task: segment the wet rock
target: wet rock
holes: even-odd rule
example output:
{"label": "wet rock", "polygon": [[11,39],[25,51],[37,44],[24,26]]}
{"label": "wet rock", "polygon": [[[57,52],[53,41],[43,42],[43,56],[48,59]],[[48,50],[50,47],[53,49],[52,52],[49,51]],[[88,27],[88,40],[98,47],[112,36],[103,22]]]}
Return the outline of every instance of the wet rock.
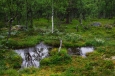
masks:
{"label": "wet rock", "polygon": [[80,49],[78,48],[68,48],[68,54],[71,55],[80,55]]}

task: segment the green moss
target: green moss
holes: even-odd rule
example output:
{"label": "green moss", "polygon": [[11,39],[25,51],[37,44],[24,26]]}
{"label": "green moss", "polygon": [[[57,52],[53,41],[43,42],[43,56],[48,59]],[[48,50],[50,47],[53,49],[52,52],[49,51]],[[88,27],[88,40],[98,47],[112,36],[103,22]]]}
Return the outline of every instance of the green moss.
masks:
{"label": "green moss", "polygon": [[50,56],[51,57],[45,58],[44,59],[40,61],[41,65],[53,65],[66,64],[70,62],[71,61],[71,57],[67,54],[67,49],[61,49],[61,51],[59,53],[57,49],[53,49],[52,51],[51,49]]}
{"label": "green moss", "polygon": [[[21,73],[27,76],[30,74],[31,75],[33,74],[40,75],[36,72],[40,72],[42,71],[43,73],[47,72],[50,76],[50,73],[52,73],[51,75],[71,76],[100,76],[98,75],[107,76],[113,76],[114,74],[114,69],[115,65],[112,63],[115,61],[109,60],[104,60],[104,58],[111,58],[111,56],[115,56],[114,45],[115,47],[115,27],[113,26],[112,29],[106,29],[105,26],[106,24],[111,25],[113,25],[114,22],[114,19],[96,19],[92,20],[92,19],[85,21],[83,21],[83,25],[82,26],[80,25],[78,20],[72,20],[72,23],[68,24],[61,23],[60,27],[55,26],[54,29],[55,31],[52,35],[51,30],[51,22],[49,22],[45,19],[40,19],[38,20],[34,20],[34,29],[26,32],[22,32],[18,33],[15,35],[14,36],[12,35],[8,42],[5,41],[6,35],[7,34],[3,34],[4,38],[0,41],[0,45],[3,49],[5,47],[11,49],[17,48],[21,48],[33,46],[41,42],[42,41],[44,41],[44,43],[55,47],[59,47],[60,43],[60,39],[62,39],[62,48],[60,52],[61,53],[58,53],[58,49],[52,49],[52,51],[50,53],[50,57],[44,59],[40,61],[41,65],[40,70],[34,71],[36,70],[31,71],[31,69],[20,72]],[[0,70],[4,70],[3,69],[7,70],[11,68],[16,68],[16,69],[20,67],[19,64],[21,64],[21,62],[20,58],[10,52],[12,51],[1,50],[0,53]],[[83,58],[79,56],[75,56],[70,57],[67,53],[67,49],[63,49],[63,48],[74,47],[81,47],[84,46],[92,46],[95,48],[95,52],[91,53],[88,53],[86,58]],[[89,26],[94,22],[99,22],[103,25],[99,27],[97,27]],[[60,73],[58,75],[56,71],[54,70],[58,68],[59,68],[58,72]],[[60,69],[62,66],[67,69],[62,70]],[[12,71],[6,73],[9,75],[12,73],[13,69]],[[4,71],[1,71],[1,74],[4,74]],[[42,67],[47,67],[45,70]],[[14,73],[16,74],[18,75],[15,71]],[[78,30],[75,28],[78,27]]]}
{"label": "green moss", "polygon": [[4,70],[0,71],[0,75],[5,76],[20,76],[18,72],[16,71],[18,70],[13,69],[9,69],[4,71],[2,71]]}
{"label": "green moss", "polygon": [[30,67],[31,68],[26,68],[19,71],[19,74],[23,75],[21,74],[27,74],[27,75],[36,73],[39,69],[38,68]]}
{"label": "green moss", "polygon": [[1,70],[6,70],[12,68],[19,69],[21,66],[22,58],[17,54],[13,51],[9,50],[2,50],[4,49],[0,50],[0,62],[1,66],[0,64],[1,69],[0,67]]}

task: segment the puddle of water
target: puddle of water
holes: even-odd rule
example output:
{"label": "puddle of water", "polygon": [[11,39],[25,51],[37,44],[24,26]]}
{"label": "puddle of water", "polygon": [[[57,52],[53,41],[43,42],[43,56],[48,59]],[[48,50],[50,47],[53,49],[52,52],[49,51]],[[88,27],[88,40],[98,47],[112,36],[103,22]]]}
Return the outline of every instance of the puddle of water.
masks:
{"label": "puddle of water", "polygon": [[40,63],[39,63],[41,59],[42,59],[48,56],[49,54],[48,53],[48,49],[49,47],[42,43],[39,44],[34,47],[23,49],[19,49],[14,51],[17,53],[21,56],[23,60],[21,66],[21,68],[34,67],[39,67],[40,65]]}

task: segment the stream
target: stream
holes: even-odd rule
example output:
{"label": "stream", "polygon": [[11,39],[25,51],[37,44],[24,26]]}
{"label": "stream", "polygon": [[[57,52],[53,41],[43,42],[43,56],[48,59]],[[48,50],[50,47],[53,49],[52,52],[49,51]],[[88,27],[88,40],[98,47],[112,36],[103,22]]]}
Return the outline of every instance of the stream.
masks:
{"label": "stream", "polygon": [[21,68],[33,67],[37,67],[37,69],[40,65],[39,61],[44,58],[48,56],[49,54],[48,55],[48,50],[50,47],[42,43],[39,44],[34,47],[33,47],[22,49],[15,50],[15,52],[19,54],[22,58],[23,60],[21,66]]}
{"label": "stream", "polygon": [[[16,53],[21,56],[23,61],[22,60],[21,68],[34,67],[38,68],[40,65],[40,60],[44,58],[49,56],[49,49],[52,47],[45,45],[42,41],[41,43],[35,46],[36,47],[31,47],[23,49],[19,49],[15,50]],[[71,55],[80,55],[84,57],[86,57],[86,53],[91,52],[95,51],[94,50],[94,48],[92,47],[79,47],[81,48],[77,47],[79,48],[68,48],[68,54]]]}

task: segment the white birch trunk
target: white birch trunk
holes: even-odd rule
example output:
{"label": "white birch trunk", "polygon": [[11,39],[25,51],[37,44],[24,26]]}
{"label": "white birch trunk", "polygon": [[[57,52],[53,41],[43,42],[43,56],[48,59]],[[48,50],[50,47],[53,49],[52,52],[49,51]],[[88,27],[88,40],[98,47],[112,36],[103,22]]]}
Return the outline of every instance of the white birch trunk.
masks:
{"label": "white birch trunk", "polygon": [[52,16],[52,32],[53,34],[54,23],[53,18],[53,14]]}
{"label": "white birch trunk", "polygon": [[53,6],[53,0],[52,1],[52,34],[54,31],[53,32],[54,28],[54,20],[53,16],[54,12],[53,9],[54,11]]}
{"label": "white birch trunk", "polygon": [[60,45],[58,51],[59,52],[60,52],[62,45],[62,40],[60,40]]}

